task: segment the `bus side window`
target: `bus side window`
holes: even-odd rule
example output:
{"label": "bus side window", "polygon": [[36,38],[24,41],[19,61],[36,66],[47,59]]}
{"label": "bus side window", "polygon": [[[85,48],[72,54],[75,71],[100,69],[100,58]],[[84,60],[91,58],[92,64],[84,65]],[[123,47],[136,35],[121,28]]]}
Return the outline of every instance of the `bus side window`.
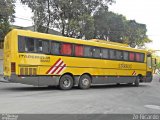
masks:
{"label": "bus side window", "polygon": [[60,55],[60,43],[56,42],[51,42],[51,52],[50,50],[51,54]]}
{"label": "bus side window", "polygon": [[116,59],[118,60],[122,60],[123,59],[122,52],[123,51],[116,50]]}
{"label": "bus side window", "polygon": [[36,46],[35,48],[36,44],[35,46],[35,40],[32,38],[26,38],[25,43],[25,51],[28,52],[35,52],[36,50]]}
{"label": "bus side window", "polygon": [[25,50],[25,37],[19,36],[18,37],[18,51],[20,52],[24,52]]}
{"label": "bus side window", "polygon": [[102,58],[107,59],[109,58],[109,50],[107,49],[102,49]]}
{"label": "bus side window", "polygon": [[92,51],[91,47],[87,46],[85,46],[84,49],[84,56],[87,57],[92,57]]}
{"label": "bus side window", "polygon": [[61,46],[61,55],[65,55],[70,56],[72,55],[72,44],[66,43],[62,43]]}
{"label": "bus side window", "polygon": [[139,62],[141,61],[140,57],[140,53],[136,53],[136,61]]}
{"label": "bus side window", "polygon": [[84,56],[84,46],[80,45],[75,45],[75,56]]}
{"label": "bus side window", "polygon": [[49,41],[42,41],[42,52],[45,53],[49,53]]}
{"label": "bus side window", "polygon": [[140,55],[140,62],[144,62],[144,54],[142,52]]}
{"label": "bus side window", "polygon": [[37,51],[41,53],[49,53],[49,41],[43,40],[37,40]]}
{"label": "bus side window", "polygon": [[37,50],[40,54],[42,51],[42,40],[37,40]]}
{"label": "bus side window", "polygon": [[130,60],[129,59],[129,52],[125,51],[123,53],[123,59],[126,61]]}
{"label": "bus side window", "polygon": [[110,59],[111,59],[115,60],[116,58],[116,51],[111,49],[109,51]]}
{"label": "bus side window", "polygon": [[100,48],[93,48],[92,52],[94,53],[92,53],[94,58],[101,58],[101,52]]}
{"label": "bus side window", "polygon": [[129,54],[129,59],[130,61],[134,61],[135,59],[135,53],[131,52]]}

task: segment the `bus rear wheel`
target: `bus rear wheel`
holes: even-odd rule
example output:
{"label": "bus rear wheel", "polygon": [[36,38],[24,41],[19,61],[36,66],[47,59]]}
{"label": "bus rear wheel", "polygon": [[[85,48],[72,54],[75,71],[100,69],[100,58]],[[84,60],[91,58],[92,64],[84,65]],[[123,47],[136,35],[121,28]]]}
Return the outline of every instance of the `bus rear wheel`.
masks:
{"label": "bus rear wheel", "polygon": [[134,84],[137,88],[139,86],[140,78],[141,77],[137,76],[135,81]]}
{"label": "bus rear wheel", "polygon": [[91,85],[91,77],[87,75],[82,75],[79,80],[79,85],[77,86],[81,89],[89,89]]}
{"label": "bus rear wheel", "polygon": [[59,88],[62,90],[68,90],[72,88],[73,86],[73,77],[72,76],[65,74],[67,75],[63,75],[60,79],[59,84]]}

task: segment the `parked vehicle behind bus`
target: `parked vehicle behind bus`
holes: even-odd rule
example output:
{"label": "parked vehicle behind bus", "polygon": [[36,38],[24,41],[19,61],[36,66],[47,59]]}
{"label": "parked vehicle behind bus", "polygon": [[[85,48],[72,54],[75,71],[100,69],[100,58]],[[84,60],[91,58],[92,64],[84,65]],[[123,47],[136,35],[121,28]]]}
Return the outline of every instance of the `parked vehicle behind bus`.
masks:
{"label": "parked vehicle behind bus", "polygon": [[99,40],[82,40],[71,38],[53,35],[35,32],[29,31],[13,29],[5,38],[4,45],[4,75],[5,79],[11,82],[21,83],[26,84],[38,86],[58,86],[62,89],[66,90],[70,89],[74,86],[77,86],[82,89],[87,89],[93,84],[104,84],[113,83],[117,84],[122,83],[133,84],[136,86],[138,86],[140,82],[152,82],[152,58],[151,53],[145,50],[135,49],[123,44],[110,42]]}

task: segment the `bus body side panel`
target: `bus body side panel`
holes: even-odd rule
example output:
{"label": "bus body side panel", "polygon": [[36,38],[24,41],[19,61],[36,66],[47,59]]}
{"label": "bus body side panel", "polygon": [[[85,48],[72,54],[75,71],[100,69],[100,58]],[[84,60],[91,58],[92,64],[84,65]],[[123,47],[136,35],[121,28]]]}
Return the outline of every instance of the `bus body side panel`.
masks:
{"label": "bus body side panel", "polygon": [[4,61],[3,65],[4,69],[4,76],[6,77],[10,77],[11,75],[11,57],[12,59],[11,54],[11,44],[12,34],[10,31],[10,34],[9,32],[5,38],[4,43]]}
{"label": "bus body side panel", "polygon": [[[43,86],[44,85],[58,85],[60,76],[66,73],[70,73],[74,75],[76,79],[76,83],[78,83],[78,79],[81,75],[85,73],[89,73],[92,76],[93,80],[93,84],[117,83],[131,83],[135,80],[137,75],[140,74],[144,76],[145,76],[146,72],[146,70],[145,72],[146,67],[145,63],[124,62],[120,61],[102,60],[97,59],[77,58],[73,57],[57,56],[52,56],[37,54],[32,54],[20,53],[17,57],[19,62],[18,67],[18,75],[21,76],[19,81],[26,84],[27,81],[29,85],[33,79],[33,85]],[[63,66],[59,66],[55,64],[60,58],[66,65],[65,69],[59,73],[55,72]],[[123,65],[128,65],[128,67],[127,67]],[[35,69],[36,73],[33,73]],[[54,72],[54,69],[58,69],[56,70]],[[31,80],[26,80],[29,79]]]}
{"label": "bus body side panel", "polygon": [[[149,77],[146,79],[144,79],[144,82],[149,82],[152,80],[149,78],[150,74],[147,74],[146,69],[147,71],[146,64],[147,63],[132,62],[109,60],[86,58],[63,56],[49,55],[34,53],[18,53],[18,37],[16,32],[12,31],[13,37],[12,35],[9,39],[13,38],[11,43],[8,43],[15,49],[10,49],[8,53],[7,54],[7,50],[5,50],[6,55],[5,56],[5,60],[4,67],[6,67],[5,72],[4,70],[5,76],[6,76],[10,77],[9,81],[38,86],[41,86],[58,85],[60,77],[64,74],[69,73],[73,75],[75,79],[76,86],[81,75],[87,73],[91,75],[93,79],[92,83],[98,84],[113,83],[130,83],[134,82],[138,74],[144,77]],[[16,68],[15,72],[11,74],[11,62],[15,63]],[[32,34],[38,37],[38,33],[33,33],[31,34],[27,34],[28,36],[32,36]],[[23,35],[23,32],[19,32]],[[24,32],[24,36],[26,33],[28,32]],[[61,65],[57,64],[61,62]]]}

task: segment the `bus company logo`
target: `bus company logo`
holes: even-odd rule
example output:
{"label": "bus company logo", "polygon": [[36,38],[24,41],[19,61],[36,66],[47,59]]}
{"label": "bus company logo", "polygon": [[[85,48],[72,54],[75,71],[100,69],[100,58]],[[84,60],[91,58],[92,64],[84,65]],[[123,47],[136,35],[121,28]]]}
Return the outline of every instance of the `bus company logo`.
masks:
{"label": "bus company logo", "polygon": [[50,69],[45,73],[48,74],[58,74],[59,75],[60,74],[65,70],[66,66],[66,65],[60,57],[54,64],[55,65],[52,65]]}
{"label": "bus company logo", "polygon": [[132,74],[133,76],[137,76],[135,75],[137,74],[135,70]]}

